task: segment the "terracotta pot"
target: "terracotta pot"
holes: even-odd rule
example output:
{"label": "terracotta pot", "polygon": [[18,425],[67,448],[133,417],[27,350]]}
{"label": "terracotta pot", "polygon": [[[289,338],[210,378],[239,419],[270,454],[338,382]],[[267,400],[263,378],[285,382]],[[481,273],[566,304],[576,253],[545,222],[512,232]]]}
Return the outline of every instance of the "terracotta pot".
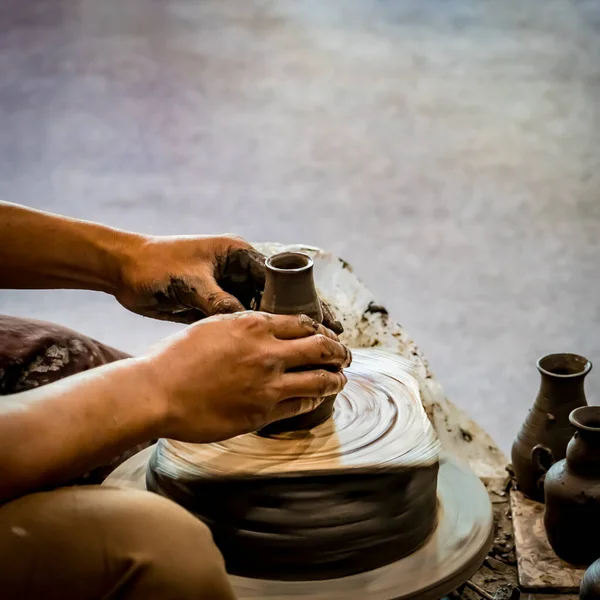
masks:
{"label": "terracotta pot", "polygon": [[[315,287],[313,275],[313,260],[303,253],[285,252],[274,255],[266,260],[266,277],[264,290],[260,304],[260,311],[276,314],[305,314],[320,322],[324,319],[319,298]],[[311,429],[329,418],[333,412],[335,395],[326,398],[317,409],[311,412],[275,422],[267,426],[260,431],[263,436],[288,431]]]}
{"label": "terracotta pot", "polygon": [[587,570],[584,575],[581,585],[579,598],[582,600],[600,600],[600,559],[594,562]]}
{"label": "terracotta pot", "polygon": [[544,501],[543,485],[546,472],[555,462],[564,458],[567,444],[575,431],[569,421],[569,414],[576,408],[587,405],[584,389],[584,380],[592,367],[591,362],[582,356],[564,353],[547,355],[538,361],[537,367],[541,375],[541,382],[537,398],[512,446],[512,463],[518,485],[525,495],[540,502]]}
{"label": "terracotta pot", "polygon": [[577,431],[567,447],[566,458],[553,465],[546,475],[544,488],[546,501],[544,522],[549,541],[556,554],[565,561],[578,566],[585,566],[590,564],[600,556],[600,406],[586,406],[573,411],[569,419]]}

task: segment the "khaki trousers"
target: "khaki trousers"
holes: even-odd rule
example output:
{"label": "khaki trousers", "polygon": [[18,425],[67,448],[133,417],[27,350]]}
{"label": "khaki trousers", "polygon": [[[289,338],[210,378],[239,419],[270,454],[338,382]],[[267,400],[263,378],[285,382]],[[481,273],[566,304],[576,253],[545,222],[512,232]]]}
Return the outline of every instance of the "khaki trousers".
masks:
{"label": "khaki trousers", "polygon": [[[0,599],[6,600],[234,600],[222,557],[205,525],[175,503],[151,493],[90,485],[80,485],[30,494],[0,506]],[[13,393],[126,356],[63,328],[35,321],[0,317],[0,395]],[[122,461],[116,457],[111,469]]]}

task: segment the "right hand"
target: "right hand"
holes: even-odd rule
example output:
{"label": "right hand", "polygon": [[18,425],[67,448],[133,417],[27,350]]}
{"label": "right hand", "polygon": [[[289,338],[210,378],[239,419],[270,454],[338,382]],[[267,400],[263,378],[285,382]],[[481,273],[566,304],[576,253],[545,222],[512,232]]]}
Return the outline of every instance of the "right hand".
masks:
{"label": "right hand", "polygon": [[[338,341],[335,334],[306,316],[282,316],[250,311],[206,318],[158,344],[140,359],[149,367],[155,390],[161,395],[165,417],[158,436],[190,442],[204,443],[222,440],[256,430],[271,422],[314,410],[324,397],[341,392],[347,380],[341,369],[351,365],[351,352]],[[297,371],[305,366],[311,370]]]}

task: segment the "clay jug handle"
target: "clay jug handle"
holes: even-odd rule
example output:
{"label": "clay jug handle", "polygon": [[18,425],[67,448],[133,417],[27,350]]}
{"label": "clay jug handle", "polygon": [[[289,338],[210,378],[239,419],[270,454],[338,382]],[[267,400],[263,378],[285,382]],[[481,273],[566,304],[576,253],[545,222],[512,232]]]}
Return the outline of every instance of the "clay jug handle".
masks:
{"label": "clay jug handle", "polygon": [[555,462],[555,460],[552,451],[548,447],[538,444],[532,448],[531,455],[532,460],[537,467],[545,474]]}
{"label": "clay jug handle", "polygon": [[546,473],[555,462],[555,460],[552,451],[548,447],[538,444],[532,448],[531,454],[532,462],[536,465],[540,472],[537,482],[538,489],[544,490],[544,485]]}

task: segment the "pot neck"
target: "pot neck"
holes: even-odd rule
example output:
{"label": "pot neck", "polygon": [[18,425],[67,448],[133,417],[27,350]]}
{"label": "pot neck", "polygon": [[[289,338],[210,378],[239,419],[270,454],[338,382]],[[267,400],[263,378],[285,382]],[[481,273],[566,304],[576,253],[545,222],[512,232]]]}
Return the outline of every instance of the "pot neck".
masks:
{"label": "pot neck", "polygon": [[584,381],[587,374],[574,375],[569,377],[559,376],[553,374],[541,372],[541,388],[545,390],[552,389],[559,387],[562,389],[576,389],[580,388],[583,390]]}
{"label": "pot neck", "polygon": [[316,290],[313,277],[313,261],[308,256],[301,253],[283,252],[266,260],[266,277],[265,286],[259,310],[276,314],[305,314],[322,323],[323,316],[321,305]]}
{"label": "pot neck", "polygon": [[558,390],[562,398],[566,399],[574,394],[584,394],[584,382],[585,378],[592,368],[591,362],[584,357],[573,354],[564,353],[562,354],[553,354],[545,356],[538,361],[537,366],[541,376],[541,380],[540,389],[543,394],[549,397]]}
{"label": "pot neck", "polygon": [[575,429],[575,435],[569,443],[567,450],[567,460],[570,467],[577,472],[586,473],[598,473],[600,465],[600,407],[596,406],[586,406],[573,411],[570,416],[570,421]]}

